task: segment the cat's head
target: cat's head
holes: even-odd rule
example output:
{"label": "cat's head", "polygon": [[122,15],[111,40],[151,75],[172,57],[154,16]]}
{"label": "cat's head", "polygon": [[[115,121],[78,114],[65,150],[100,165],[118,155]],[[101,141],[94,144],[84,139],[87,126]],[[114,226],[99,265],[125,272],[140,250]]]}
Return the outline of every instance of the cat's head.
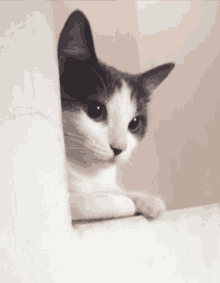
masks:
{"label": "cat's head", "polygon": [[58,46],[58,53],[60,77],[63,124],[64,133],[67,155],[71,158],[88,164],[98,162],[126,162],[145,135],[147,126],[147,105],[151,93],[168,75],[174,67],[174,63],[168,63],[157,67],[141,74],[133,75],[121,72],[112,67],[106,65],[98,60],[95,51],[91,29],[88,21],[84,14],[77,10],[72,13],[67,20],[61,33]]}

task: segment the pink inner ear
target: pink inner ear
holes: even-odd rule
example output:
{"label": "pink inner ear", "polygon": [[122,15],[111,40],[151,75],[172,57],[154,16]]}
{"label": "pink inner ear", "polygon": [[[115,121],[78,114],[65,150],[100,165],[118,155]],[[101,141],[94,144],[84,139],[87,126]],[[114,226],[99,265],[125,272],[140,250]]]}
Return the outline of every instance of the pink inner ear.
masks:
{"label": "pink inner ear", "polygon": [[176,65],[173,63],[168,63],[161,65],[154,68],[148,71],[141,76],[141,77],[143,80],[143,84],[144,88],[148,90],[150,92],[154,90],[169,74],[174,67]]}
{"label": "pink inner ear", "polygon": [[158,78],[154,78],[156,79],[152,79],[151,78],[150,83],[148,83],[146,87],[149,92],[153,91],[157,86],[157,84],[158,86],[160,82]]}
{"label": "pink inner ear", "polygon": [[63,52],[69,55],[74,55],[72,54],[79,55],[77,54],[81,55],[79,54],[85,54],[86,52],[85,48],[80,49],[79,47],[75,47],[70,47],[70,46],[70,44],[68,44],[68,48],[69,48],[69,47],[71,48],[69,49],[64,49],[63,48]]}

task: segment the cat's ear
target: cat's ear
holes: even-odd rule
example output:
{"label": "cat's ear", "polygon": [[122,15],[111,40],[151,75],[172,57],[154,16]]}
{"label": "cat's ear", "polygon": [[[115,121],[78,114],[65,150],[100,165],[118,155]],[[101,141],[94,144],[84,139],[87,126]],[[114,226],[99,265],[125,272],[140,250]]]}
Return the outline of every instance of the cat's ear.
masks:
{"label": "cat's ear", "polygon": [[174,67],[176,65],[173,63],[167,63],[162,65],[161,65],[150,70],[140,76],[139,79],[144,89],[145,89],[149,92],[151,92],[167,77]]}
{"label": "cat's ear", "polygon": [[58,49],[58,53],[59,59],[65,59],[69,57],[74,59],[83,60],[92,59],[96,59],[96,57],[93,40],[92,34],[89,22],[84,14],[80,10],[76,10],[69,16],[61,32],[59,40]]}

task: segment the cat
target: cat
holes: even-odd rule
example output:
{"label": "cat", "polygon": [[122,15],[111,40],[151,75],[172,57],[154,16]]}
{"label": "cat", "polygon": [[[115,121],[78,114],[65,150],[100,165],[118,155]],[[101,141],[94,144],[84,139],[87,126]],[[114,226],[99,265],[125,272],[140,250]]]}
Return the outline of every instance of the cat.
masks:
{"label": "cat", "polygon": [[58,56],[63,129],[66,154],[66,165],[68,176],[68,186],[70,197],[70,208],[73,221],[115,218],[142,214],[147,220],[154,220],[160,217],[165,210],[165,203],[158,197],[151,196],[147,193],[134,191],[130,192],[120,186],[117,181],[117,165],[127,162],[145,135],[147,127],[147,105],[151,93],[169,74],[174,67],[174,63],[167,63],[140,74],[134,75],[119,71],[99,60],[96,55],[90,24],[83,12],[75,10],[68,18],[60,34],[58,45]]}

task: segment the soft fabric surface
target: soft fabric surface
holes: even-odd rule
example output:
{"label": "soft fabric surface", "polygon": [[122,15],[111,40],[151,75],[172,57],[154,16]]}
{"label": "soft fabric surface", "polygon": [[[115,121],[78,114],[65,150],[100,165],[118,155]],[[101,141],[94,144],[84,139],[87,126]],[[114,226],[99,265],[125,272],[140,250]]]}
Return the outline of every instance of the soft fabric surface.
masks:
{"label": "soft fabric surface", "polygon": [[93,242],[92,248],[93,252],[88,256],[92,259],[94,255],[100,270],[97,275],[95,271],[90,271],[99,278],[106,282],[172,282],[176,283],[183,282],[220,282],[220,209],[219,205],[215,204],[202,207],[191,208],[166,212],[160,221],[152,222],[147,222],[142,216],[124,219],[107,221],[102,223],[77,225],[75,227],[83,240],[88,240]]}

